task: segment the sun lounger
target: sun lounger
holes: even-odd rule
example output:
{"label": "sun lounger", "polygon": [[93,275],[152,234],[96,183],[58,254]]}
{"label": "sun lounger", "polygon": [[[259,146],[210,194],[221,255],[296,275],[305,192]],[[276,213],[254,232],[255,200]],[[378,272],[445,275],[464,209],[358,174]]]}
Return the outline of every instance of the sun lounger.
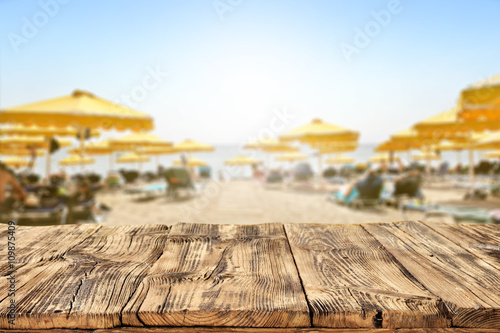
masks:
{"label": "sun lounger", "polygon": [[[470,182],[457,182],[452,185],[456,188],[470,189],[471,187],[471,186]],[[487,184],[483,184],[477,183],[475,184],[474,185],[474,189],[485,190],[490,190],[491,186],[492,185]]]}
{"label": "sun lounger", "polygon": [[165,170],[165,178],[167,183],[167,187],[166,192],[167,197],[176,198],[188,196],[193,196],[196,191],[194,184],[194,182],[188,169],[181,167],[173,167]]}
{"label": "sun lounger", "polygon": [[166,189],[166,184],[151,184],[143,186],[142,186],[125,189],[124,192],[127,194],[134,195],[136,199],[152,199],[160,196],[164,194]]}
{"label": "sun lounger", "polygon": [[7,212],[0,213],[0,221],[8,221],[11,219],[15,219],[18,225],[38,226],[47,225],[58,225],[66,223],[67,213],[67,208],[64,204],[60,204],[50,207],[22,207],[13,212],[5,213]]}
{"label": "sun lounger", "polygon": [[362,191],[360,192],[358,188],[354,187],[351,192],[349,197],[345,197],[342,191],[332,193],[328,196],[328,200],[333,201],[340,204],[344,204],[350,207],[359,209],[369,207],[380,207],[383,203],[381,195],[383,190],[383,183],[381,183],[379,187],[372,189],[367,192]]}
{"label": "sun lounger", "polygon": [[478,223],[498,223],[497,215],[497,211],[478,207],[457,206],[451,205],[422,205],[414,202],[410,202],[402,205],[402,211],[404,219],[406,219],[406,211],[418,211],[423,212],[423,220],[426,220],[432,217],[437,217],[442,216],[449,217],[456,223],[467,221]]}

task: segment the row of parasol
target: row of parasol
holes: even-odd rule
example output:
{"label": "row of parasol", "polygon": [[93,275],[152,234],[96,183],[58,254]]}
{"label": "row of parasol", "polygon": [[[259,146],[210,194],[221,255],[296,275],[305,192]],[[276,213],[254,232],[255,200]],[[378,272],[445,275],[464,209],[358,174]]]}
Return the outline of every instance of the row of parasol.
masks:
{"label": "row of parasol", "polygon": [[[58,137],[57,147],[66,147],[71,145],[71,141],[60,138],[75,137],[79,138],[79,147],[70,150],[71,155],[60,161],[60,165],[80,165],[94,163],[92,155],[110,155],[110,168],[112,168],[114,152],[130,152],[115,160],[119,163],[144,162],[149,161],[149,156],[176,153],[188,153],[204,151],[213,151],[214,147],[191,140],[186,140],[175,145],[149,132],[154,127],[153,120],[149,115],[108,101],[82,90],[76,90],[70,95],[0,110],[0,123],[9,125],[0,128],[0,154],[13,156],[1,159],[4,163],[14,165],[25,165],[29,163],[21,156],[42,156],[46,150],[46,167],[47,177],[50,173],[51,155],[54,138]],[[114,139],[103,140],[95,143],[85,143],[85,139],[100,136],[99,130],[116,130],[120,131],[131,130],[133,133]],[[201,161],[191,157],[186,161],[190,165],[206,165]],[[182,161],[176,161],[175,164],[182,164]]]}
{"label": "row of parasol", "polygon": [[[491,150],[500,148],[500,134],[491,132],[500,131],[500,74],[472,85],[462,91],[455,106],[450,109],[416,123],[409,129],[398,132],[392,135],[389,140],[379,145],[375,150],[381,152],[409,152],[414,149],[421,149],[427,162],[427,169],[430,170],[430,159],[439,159],[438,151],[456,151],[469,150],[469,172],[471,188],[474,188],[474,150]],[[500,156],[498,152],[486,154],[486,157],[495,157]]]}

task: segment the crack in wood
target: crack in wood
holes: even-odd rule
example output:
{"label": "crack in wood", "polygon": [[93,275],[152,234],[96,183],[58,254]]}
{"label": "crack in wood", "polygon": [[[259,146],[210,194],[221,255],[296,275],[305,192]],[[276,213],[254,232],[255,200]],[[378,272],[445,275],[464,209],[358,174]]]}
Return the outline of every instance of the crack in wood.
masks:
{"label": "crack in wood", "polygon": [[302,292],[305,298],[308,308],[308,313],[310,322],[308,326],[313,327],[313,319],[314,311],[313,313],[312,305],[309,300],[304,285],[299,269],[296,262],[287,232],[284,224],[282,224],[282,228],[285,235],[286,241],[287,247],[288,245],[288,250],[292,255],[293,264],[294,264],[299,280],[301,286]]}

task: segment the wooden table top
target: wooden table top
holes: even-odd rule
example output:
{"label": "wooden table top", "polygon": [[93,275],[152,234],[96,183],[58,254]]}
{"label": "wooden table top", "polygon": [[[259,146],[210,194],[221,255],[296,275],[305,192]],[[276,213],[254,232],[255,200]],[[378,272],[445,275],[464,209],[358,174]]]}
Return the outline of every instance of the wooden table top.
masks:
{"label": "wooden table top", "polygon": [[[349,329],[367,332],[390,332],[399,328],[443,328],[442,332],[500,331],[500,225],[453,225],[416,222],[399,222],[386,224],[293,224],[229,225],[195,224],[123,226],[77,225],[38,227],[16,227],[16,263],[13,271],[6,259],[0,262],[2,277],[0,287],[0,329],[86,329],[104,333],[106,328],[116,328],[111,332],[188,332],[191,326],[200,332],[244,332],[249,330],[263,332],[273,328],[278,332],[334,332],[338,329]],[[17,313],[14,326],[8,322],[9,290],[8,278],[12,273],[16,278],[15,302]],[[6,245],[8,233],[6,226],[0,233]]]}

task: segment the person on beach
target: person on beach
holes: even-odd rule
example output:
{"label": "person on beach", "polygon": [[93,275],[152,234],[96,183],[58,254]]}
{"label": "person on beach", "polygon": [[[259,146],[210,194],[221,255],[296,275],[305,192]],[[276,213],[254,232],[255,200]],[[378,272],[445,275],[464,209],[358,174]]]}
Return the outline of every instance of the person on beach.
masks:
{"label": "person on beach", "polygon": [[413,168],[405,175],[395,180],[394,185],[394,192],[391,194],[394,196],[399,196],[406,195],[409,197],[423,199],[423,195],[421,187],[422,183],[422,178],[418,169]]}
{"label": "person on beach", "polygon": [[[24,202],[27,196],[26,192],[18,182],[12,173],[7,169],[6,165],[0,162],[0,212],[6,212],[11,210],[14,203],[17,200]],[[10,188],[11,192],[11,196],[7,198],[6,193]]]}
{"label": "person on beach", "polygon": [[382,190],[383,186],[383,180],[381,176],[381,169],[372,169],[369,170],[365,178],[344,188],[343,190],[337,191],[334,195],[335,200],[344,203],[349,204],[357,198],[361,197],[364,199],[378,199]]}

